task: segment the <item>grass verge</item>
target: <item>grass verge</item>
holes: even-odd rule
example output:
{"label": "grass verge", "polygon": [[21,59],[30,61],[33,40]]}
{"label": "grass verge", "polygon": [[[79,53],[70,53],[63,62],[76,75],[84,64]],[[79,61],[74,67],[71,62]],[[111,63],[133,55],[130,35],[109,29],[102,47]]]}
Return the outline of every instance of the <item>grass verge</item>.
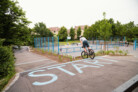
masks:
{"label": "grass verge", "polygon": [[2,91],[6,85],[7,85],[10,80],[15,74],[15,73],[12,75],[1,78],[0,79],[0,92],[2,92]]}
{"label": "grass verge", "polygon": [[67,41],[59,42],[59,45],[67,45],[67,42],[70,46],[72,43],[80,43],[80,41],[79,40],[75,40],[73,41]]}

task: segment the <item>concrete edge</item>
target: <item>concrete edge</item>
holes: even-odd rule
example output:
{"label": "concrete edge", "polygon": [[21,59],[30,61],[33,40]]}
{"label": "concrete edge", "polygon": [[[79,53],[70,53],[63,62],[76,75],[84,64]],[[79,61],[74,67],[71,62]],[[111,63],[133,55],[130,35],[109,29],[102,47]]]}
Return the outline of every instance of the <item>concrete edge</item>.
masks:
{"label": "concrete edge", "polygon": [[2,92],[6,92],[15,82],[19,79],[20,73],[16,73],[15,76],[16,77],[12,80],[11,81],[7,86],[6,84],[6,86]]}
{"label": "concrete edge", "polygon": [[112,91],[113,92],[124,92],[133,85],[137,82],[138,82],[138,74],[123,84]]}

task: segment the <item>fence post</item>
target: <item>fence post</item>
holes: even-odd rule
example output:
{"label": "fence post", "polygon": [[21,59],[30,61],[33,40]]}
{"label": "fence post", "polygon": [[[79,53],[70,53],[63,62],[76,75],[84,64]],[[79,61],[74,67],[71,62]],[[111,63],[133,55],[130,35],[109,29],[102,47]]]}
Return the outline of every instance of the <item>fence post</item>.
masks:
{"label": "fence post", "polygon": [[97,48],[97,37],[96,39],[96,50]]}
{"label": "fence post", "polygon": [[36,49],[36,40],[35,42],[36,38],[34,38],[34,46]]}
{"label": "fence post", "polygon": [[[113,47],[112,42],[112,36],[111,38],[111,42],[110,46]],[[110,47],[109,46],[109,48],[110,48]]]}
{"label": "fence post", "polygon": [[48,38],[48,53],[49,51],[49,36]]}
{"label": "fence post", "polygon": [[124,39],[123,44],[124,42],[123,46],[125,46],[125,37],[124,35]]}
{"label": "fence post", "polygon": [[59,53],[59,35],[58,37],[58,55]]}
{"label": "fence post", "polygon": [[46,37],[44,37],[44,46],[46,49]]}
{"label": "fence post", "polygon": [[41,49],[43,46],[43,38],[41,36]]}
{"label": "fence post", "polygon": [[68,52],[68,48],[66,48],[66,54]]}
{"label": "fence post", "polygon": [[40,39],[41,38],[38,38],[39,45],[39,49],[41,47],[40,42],[41,44]]}
{"label": "fence post", "polygon": [[136,38],[134,41],[134,50],[136,50]]}
{"label": "fence post", "polygon": [[52,50],[54,54],[54,37],[52,37],[52,47],[53,49]]}

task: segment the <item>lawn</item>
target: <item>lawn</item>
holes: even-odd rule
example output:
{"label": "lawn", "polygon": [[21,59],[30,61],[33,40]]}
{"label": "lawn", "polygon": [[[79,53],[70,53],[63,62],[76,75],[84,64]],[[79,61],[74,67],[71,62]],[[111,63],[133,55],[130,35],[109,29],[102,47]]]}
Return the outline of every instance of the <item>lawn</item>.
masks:
{"label": "lawn", "polygon": [[59,45],[67,45],[67,42],[70,46],[72,43],[80,43],[80,41],[79,40],[75,40],[73,41],[67,41],[59,42]]}

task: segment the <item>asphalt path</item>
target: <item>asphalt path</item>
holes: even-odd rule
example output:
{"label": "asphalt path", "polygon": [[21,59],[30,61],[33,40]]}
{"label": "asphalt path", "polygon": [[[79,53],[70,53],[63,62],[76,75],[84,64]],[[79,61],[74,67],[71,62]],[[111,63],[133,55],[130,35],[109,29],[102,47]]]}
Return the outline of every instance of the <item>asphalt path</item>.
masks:
{"label": "asphalt path", "polygon": [[93,60],[90,59],[86,59],[78,60],[66,63],[58,63],[47,58],[30,52],[24,51],[22,52],[15,53],[16,59],[17,57],[16,63],[16,67],[18,74],[19,72],[19,77],[13,85],[9,87],[10,88],[5,91],[8,92],[111,92],[118,87],[130,79],[138,74],[138,58],[133,56],[113,56],[97,57]]}

